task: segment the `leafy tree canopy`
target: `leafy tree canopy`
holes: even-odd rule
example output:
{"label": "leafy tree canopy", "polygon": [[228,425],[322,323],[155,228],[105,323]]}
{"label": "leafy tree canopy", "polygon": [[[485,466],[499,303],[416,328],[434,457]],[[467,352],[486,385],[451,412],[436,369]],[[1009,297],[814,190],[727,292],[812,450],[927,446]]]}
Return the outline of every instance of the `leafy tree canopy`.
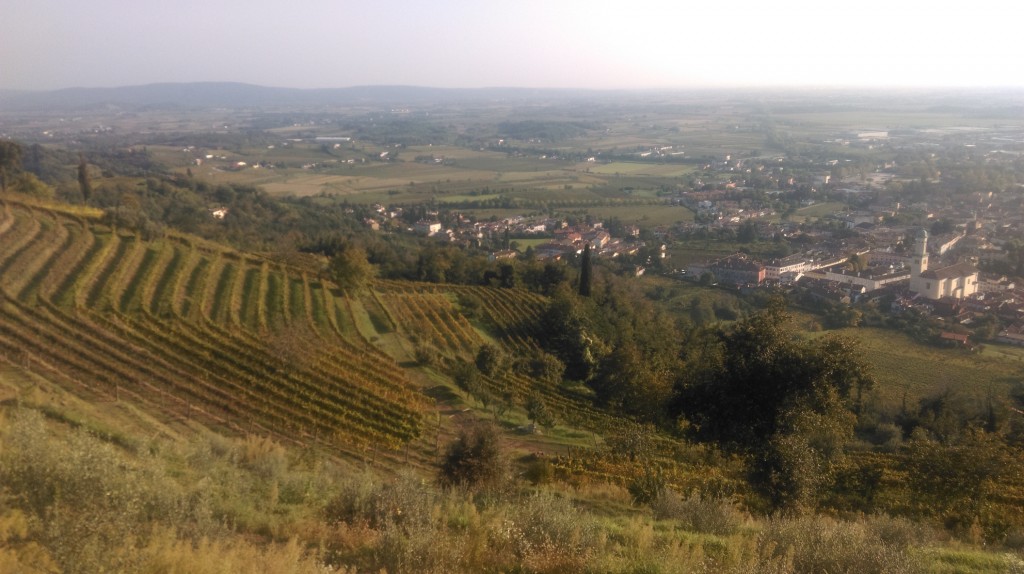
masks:
{"label": "leafy tree canopy", "polygon": [[363,288],[373,277],[375,272],[373,266],[368,262],[366,253],[361,247],[350,246],[337,253],[331,260],[331,267],[332,277],[339,286],[350,291],[356,291]]}
{"label": "leafy tree canopy", "polygon": [[765,445],[783,426],[785,413],[806,409],[818,413],[831,412],[836,404],[848,410],[857,410],[862,392],[872,386],[873,380],[852,342],[843,338],[833,337],[809,341],[796,338],[789,326],[790,316],[777,305],[736,324],[730,329],[713,334],[692,362],[696,365],[678,390],[673,412],[687,417],[701,437],[718,441],[736,450],[752,452]]}

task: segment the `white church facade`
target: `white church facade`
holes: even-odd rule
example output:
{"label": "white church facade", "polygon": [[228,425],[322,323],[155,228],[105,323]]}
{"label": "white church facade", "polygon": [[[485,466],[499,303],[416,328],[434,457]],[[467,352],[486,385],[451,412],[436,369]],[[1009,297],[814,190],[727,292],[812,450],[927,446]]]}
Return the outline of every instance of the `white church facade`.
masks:
{"label": "white church facade", "polygon": [[962,299],[974,294],[978,291],[978,270],[972,265],[968,263],[959,263],[946,267],[931,269],[929,265],[927,246],[928,234],[926,230],[922,229],[918,233],[915,239],[911,268],[910,290],[929,299],[936,300],[948,297]]}

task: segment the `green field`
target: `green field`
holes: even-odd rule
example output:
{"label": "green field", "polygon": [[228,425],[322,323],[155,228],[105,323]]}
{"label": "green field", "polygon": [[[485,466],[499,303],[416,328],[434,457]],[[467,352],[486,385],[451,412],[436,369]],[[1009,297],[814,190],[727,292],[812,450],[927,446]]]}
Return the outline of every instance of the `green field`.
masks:
{"label": "green field", "polygon": [[613,162],[605,164],[581,164],[577,167],[582,171],[605,175],[641,175],[659,177],[679,177],[692,172],[695,168],[689,165],[632,162]]}
{"label": "green field", "polygon": [[517,244],[517,248],[520,252],[524,252],[529,247],[534,247],[551,241],[551,238],[521,238],[519,239],[512,239],[511,242]]}
{"label": "green field", "polygon": [[790,219],[796,221],[801,221],[809,219],[825,217],[839,212],[849,210],[846,204],[835,202],[823,202],[797,209],[795,216]]}
{"label": "green field", "polygon": [[660,226],[670,226],[676,223],[693,221],[694,217],[693,212],[683,206],[661,205],[639,205],[637,206],[625,206],[617,207],[611,206],[591,207],[585,210],[596,218],[601,219],[617,218],[626,224],[634,224],[644,228],[648,228]]}
{"label": "green field", "polygon": [[840,330],[836,333],[858,340],[866,360],[874,367],[874,374],[879,383],[877,390],[882,400],[896,405],[906,399],[911,405],[921,398],[937,395],[948,390],[969,398],[982,399],[992,396],[1005,397],[1018,381],[1024,366],[1016,349],[996,347],[983,353],[972,353],[959,349],[943,349],[917,343],[904,334],[889,329],[858,328]]}

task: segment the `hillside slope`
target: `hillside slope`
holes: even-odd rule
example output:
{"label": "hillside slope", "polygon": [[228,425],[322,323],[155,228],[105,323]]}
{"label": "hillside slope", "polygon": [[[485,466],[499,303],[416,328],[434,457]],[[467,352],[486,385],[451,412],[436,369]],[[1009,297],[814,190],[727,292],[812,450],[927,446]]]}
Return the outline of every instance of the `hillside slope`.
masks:
{"label": "hillside slope", "polygon": [[371,446],[396,449],[421,435],[429,401],[411,382],[395,361],[345,327],[352,322],[347,298],[329,284],[305,271],[173,233],[148,242],[132,232],[105,226],[96,215],[7,200],[0,211],[0,351],[3,360],[40,373],[96,400],[128,400],[170,419],[194,420],[232,431],[268,433],[293,443],[320,443],[356,454]]}
{"label": "hillside slope", "polygon": [[525,290],[378,280],[359,293],[345,293],[321,274],[319,263],[309,260],[286,263],[174,232],[148,240],[131,230],[110,225],[101,212],[8,197],[0,206],[0,360],[54,382],[92,401],[124,401],[172,424],[208,426],[222,433],[269,435],[297,446],[319,446],[350,459],[367,460],[383,453],[397,461],[434,465],[440,444],[462,420],[495,416],[495,408],[507,413],[506,420],[523,420],[520,410],[530,396],[540,397],[563,425],[564,436],[540,439],[556,445],[593,444],[594,433],[604,435],[624,428],[628,422],[593,408],[589,397],[559,385],[539,384],[529,375],[511,368],[480,378],[481,389],[469,394],[455,385],[451,376],[460,364],[471,363],[482,345],[491,344],[508,358],[527,357],[538,351],[532,336],[547,299]]}

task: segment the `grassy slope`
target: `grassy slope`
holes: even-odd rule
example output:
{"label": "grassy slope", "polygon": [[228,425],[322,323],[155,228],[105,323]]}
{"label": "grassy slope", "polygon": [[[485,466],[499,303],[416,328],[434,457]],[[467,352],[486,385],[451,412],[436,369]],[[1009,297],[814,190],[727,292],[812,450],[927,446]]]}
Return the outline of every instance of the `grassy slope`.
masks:
{"label": "grassy slope", "polygon": [[[199,426],[168,425],[126,401],[85,401],[54,382],[8,363],[0,367],[0,460],[6,463],[32,458],[33,464],[0,465],[16,496],[28,478],[36,485],[61,485],[53,503],[66,505],[62,514],[26,524],[23,530],[0,532],[0,570],[51,564],[69,573],[129,567],[135,571],[244,572],[318,572],[321,565],[370,571],[386,567],[389,572],[566,571],[621,572],[736,572],[771,571],[783,574],[828,571],[1001,573],[1024,567],[1020,556],[943,539],[920,525],[878,517],[843,523],[824,517],[768,520],[716,505],[665,507],[662,518],[632,504],[623,488],[596,482],[557,483],[536,490],[521,482],[502,495],[475,502],[458,492],[444,493],[422,480],[389,469],[384,476],[298,448],[286,448],[258,437],[225,439]],[[190,499],[183,513],[148,517],[118,505],[157,496],[150,501],[155,512]],[[20,524],[19,503],[0,498],[0,524]],[[58,456],[75,463],[79,475],[96,483],[78,481]],[[74,511],[78,504],[87,509],[89,529],[74,529],[87,519]],[[32,412],[43,413],[44,427],[32,424]],[[62,532],[59,545],[41,526]],[[403,511],[391,516],[391,503]],[[30,430],[34,443],[22,440]]]}
{"label": "grassy slope", "polygon": [[1019,376],[1023,364],[1004,352],[1015,350],[996,347],[1001,351],[991,350],[982,354],[973,354],[957,349],[942,349],[918,343],[901,333],[884,329],[861,328],[839,330],[840,334],[851,337],[858,341],[880,384],[878,389],[881,396],[889,402],[899,402],[905,397],[912,403],[921,398],[948,390],[961,393],[970,397],[1005,396]]}

